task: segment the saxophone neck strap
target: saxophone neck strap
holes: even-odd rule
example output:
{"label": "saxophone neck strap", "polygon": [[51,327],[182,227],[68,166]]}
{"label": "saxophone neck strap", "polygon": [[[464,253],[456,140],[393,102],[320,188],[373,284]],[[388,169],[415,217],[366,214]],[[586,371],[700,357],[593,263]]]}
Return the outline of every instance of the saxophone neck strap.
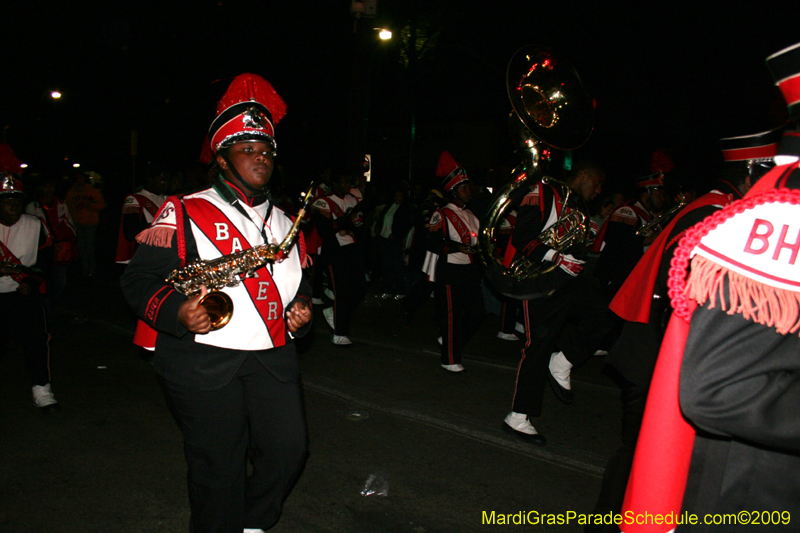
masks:
{"label": "saxophone neck strap", "polygon": [[266,225],[266,221],[270,218],[273,207],[273,203],[267,199],[267,210],[262,220],[262,224],[260,228],[247,212],[241,204],[239,197],[230,185],[219,175],[213,185],[214,190],[221,196],[224,201],[233,207],[248,220],[255,224],[264,239],[265,244],[269,242],[265,229]]}

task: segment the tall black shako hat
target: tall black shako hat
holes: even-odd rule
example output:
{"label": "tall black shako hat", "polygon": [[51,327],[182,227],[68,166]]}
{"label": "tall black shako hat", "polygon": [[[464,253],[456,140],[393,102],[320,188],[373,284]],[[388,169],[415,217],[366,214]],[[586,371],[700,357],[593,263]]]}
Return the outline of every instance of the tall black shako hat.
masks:
{"label": "tall black shako hat", "polygon": [[466,170],[456,162],[452,155],[447,151],[443,151],[440,155],[436,170],[436,176],[442,179],[442,188],[445,193],[453,191],[457,186],[469,181]]}
{"label": "tall black shako hat", "polygon": [[723,157],[725,162],[744,162],[756,160],[772,159],[777,153],[779,144],[781,140],[783,131],[783,127],[779,127],[771,130],[754,134],[734,137],[721,138],[719,142]]}
{"label": "tall black shako hat", "polygon": [[275,126],[286,114],[286,104],[269,82],[257,74],[245,73],[234,78],[217,105],[216,115],[210,126],[207,138],[208,142],[201,156],[202,161],[209,162],[220,148],[243,142],[264,142],[271,146],[274,155],[276,148],[274,137]]}
{"label": "tall black shako hat", "polygon": [[796,121],[800,120],[800,42],[794,45],[777,52],[766,59],[767,66],[774,79],[775,83],[781,91],[787,103],[789,113],[791,118]]}
{"label": "tall black shako hat", "polygon": [[[776,85],[780,90],[786,102],[791,121],[800,122],[800,42],[794,45],[777,52],[766,59],[766,65],[771,74]],[[787,129],[784,133],[777,155],[800,157],[800,130],[797,123],[794,128]]]}

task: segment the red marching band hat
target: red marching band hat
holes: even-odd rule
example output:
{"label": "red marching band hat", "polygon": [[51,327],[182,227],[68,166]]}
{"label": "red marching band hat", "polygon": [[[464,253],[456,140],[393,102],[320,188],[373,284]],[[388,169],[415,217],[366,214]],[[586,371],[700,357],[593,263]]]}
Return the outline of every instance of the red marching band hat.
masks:
{"label": "red marching band hat", "polygon": [[242,142],[265,142],[275,149],[274,128],[286,114],[286,104],[269,82],[257,74],[246,73],[235,77],[217,105],[216,115],[208,131],[207,142],[201,155],[201,161],[209,162],[220,148]]}
{"label": "red marching band hat", "polygon": [[638,188],[659,187],[664,187],[664,176],[662,172],[658,172],[637,179],[634,185]]}
{"label": "red marching band hat", "polygon": [[436,176],[443,179],[442,183],[443,191],[448,193],[461,184],[469,181],[467,174],[465,169],[459,165],[448,151],[443,151],[440,155],[436,170]]}
{"label": "red marching band hat", "polygon": [[736,162],[760,159],[771,159],[777,154],[783,131],[783,126],[772,130],[754,134],[742,136],[723,138],[719,141],[723,157],[726,162]]}
{"label": "red marching band hat", "polygon": [[5,172],[0,172],[0,195],[6,196],[7,195],[15,195],[24,196],[22,180],[21,181],[16,173],[3,171]]}

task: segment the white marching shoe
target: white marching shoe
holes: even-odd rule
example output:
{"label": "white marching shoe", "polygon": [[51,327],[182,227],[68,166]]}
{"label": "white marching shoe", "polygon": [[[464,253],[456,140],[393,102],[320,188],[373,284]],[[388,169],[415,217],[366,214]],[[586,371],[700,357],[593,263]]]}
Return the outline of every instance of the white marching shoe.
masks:
{"label": "white marching shoe", "polygon": [[43,386],[34,385],[32,388],[32,392],[34,404],[44,414],[54,413],[60,411],[60,406],[58,402],[55,398],[52,392],[50,383]]}
{"label": "white marching shoe", "polygon": [[349,345],[353,344],[351,340],[346,336],[334,335],[333,338],[333,344],[345,346],[343,345]]}
{"label": "white marching shoe", "polygon": [[507,432],[528,443],[539,445],[545,445],[547,441],[545,437],[537,432],[537,431],[528,419],[526,414],[511,411],[507,416],[502,424],[502,428]]}
{"label": "white marching shoe", "polygon": [[442,364],[441,367],[450,372],[456,373],[464,371],[464,369],[463,365],[459,364],[455,364],[449,365]]}
{"label": "white marching shoe", "polygon": [[505,333],[501,331],[497,333],[497,338],[508,341],[517,341],[520,339],[515,334],[511,333]]}

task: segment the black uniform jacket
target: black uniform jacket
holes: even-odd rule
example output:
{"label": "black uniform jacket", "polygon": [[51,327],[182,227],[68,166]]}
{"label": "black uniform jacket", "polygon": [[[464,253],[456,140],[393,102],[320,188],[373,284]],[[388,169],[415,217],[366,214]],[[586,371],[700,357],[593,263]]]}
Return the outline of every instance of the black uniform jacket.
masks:
{"label": "black uniform jacket", "polygon": [[[194,389],[211,390],[222,387],[230,381],[249,353],[253,355],[278,379],[285,382],[299,378],[299,370],[294,343],[287,337],[286,345],[268,350],[250,351],[227,349],[194,342],[194,335],[178,322],[178,310],[187,297],[172,289],[165,280],[172,271],[182,266],[178,253],[177,231],[172,237],[169,248],[140,244],[120,280],[124,296],[138,317],[158,332],[154,355],[153,364],[157,372],[170,383]],[[197,248],[187,216],[183,218],[187,264],[198,258]],[[305,272],[297,294],[287,308],[291,306],[301,298],[308,303],[311,299],[311,288]],[[157,314],[147,313],[155,301],[159,302]],[[310,323],[293,335],[300,337],[310,329]],[[222,186],[219,190],[230,194],[231,189]],[[251,201],[267,201],[264,196]]]}

